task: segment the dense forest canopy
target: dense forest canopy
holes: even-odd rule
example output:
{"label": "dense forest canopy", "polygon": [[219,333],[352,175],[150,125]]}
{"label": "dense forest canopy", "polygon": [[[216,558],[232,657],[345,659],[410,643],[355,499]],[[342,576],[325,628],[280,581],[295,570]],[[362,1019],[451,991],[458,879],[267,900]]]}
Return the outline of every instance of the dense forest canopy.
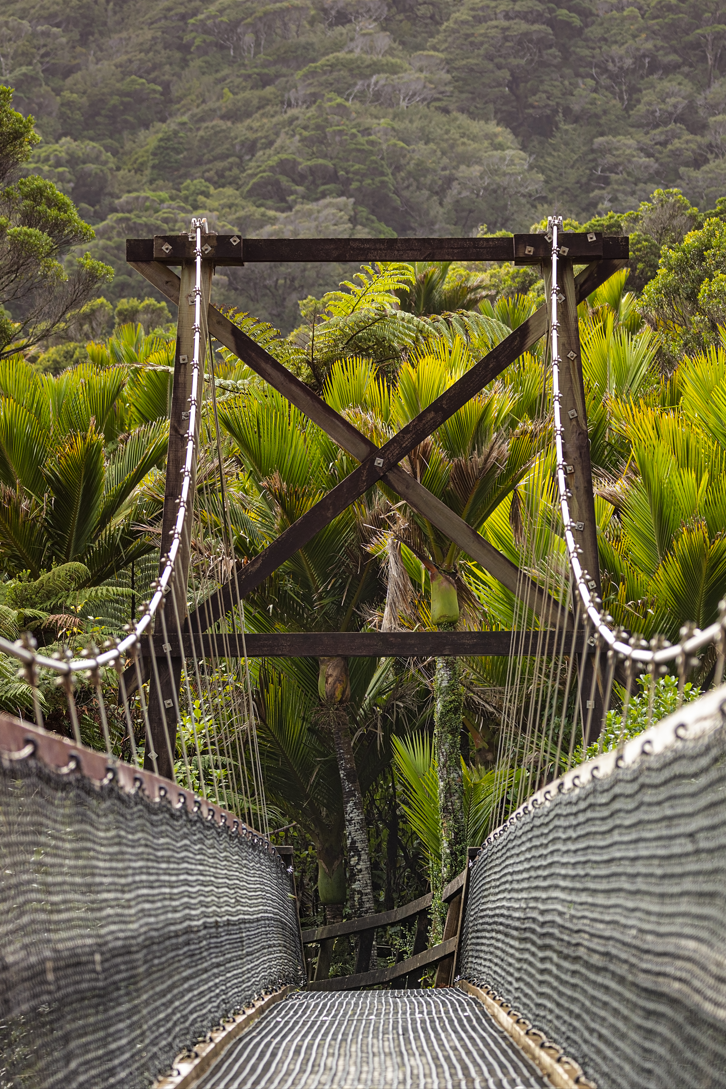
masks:
{"label": "dense forest canopy", "polygon": [[[253,235],[470,235],[485,223],[488,230],[526,230],[552,208],[583,221],[597,214],[632,210],[656,188],[677,187],[703,211],[726,192],[726,21],[716,0],[562,0],[561,6],[541,0],[322,0],[142,2],[138,0],[6,0],[0,20],[0,81],[15,88],[15,107],[36,117],[42,140],[26,169],[55,182],[97,232],[89,252],[117,269],[106,295],[113,301],[140,293],[139,279],[124,266],[122,239],[181,229],[194,211],[208,214],[213,227]],[[248,306],[288,330],[298,322],[296,300],[336,284],[338,273],[286,269],[263,275],[234,274],[214,287],[218,299]]]}

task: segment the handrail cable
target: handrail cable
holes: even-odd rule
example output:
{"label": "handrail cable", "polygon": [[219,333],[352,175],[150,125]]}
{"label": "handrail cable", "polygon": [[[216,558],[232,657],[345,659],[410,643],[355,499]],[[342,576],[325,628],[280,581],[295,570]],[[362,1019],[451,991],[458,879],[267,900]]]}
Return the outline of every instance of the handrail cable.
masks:
{"label": "handrail cable", "polygon": [[573,534],[574,525],[570,512],[566,479],[566,463],[564,455],[559,376],[560,368],[558,306],[561,300],[558,282],[558,264],[560,253],[557,234],[562,226],[562,216],[550,216],[548,220],[548,228],[551,233],[551,251],[552,275],[550,292],[551,318],[551,363],[555,442],[557,463],[556,473],[565,541],[572,574],[586,619],[610,650],[628,662],[654,666],[664,665],[680,657],[688,657],[710,644],[721,644],[724,633],[724,616],[705,628],[686,635],[681,643],[662,645],[654,649],[631,643],[625,643],[607,623],[613,618],[598,606],[598,600],[591,592],[595,584],[583,568],[579,556],[580,551]]}
{"label": "handrail cable", "polygon": [[202,234],[204,222],[201,218],[194,218],[191,225],[195,236],[195,268],[193,346],[188,427],[181,494],[170,547],[164,568],[156,583],[153,595],[133,630],[113,647],[95,656],[68,660],[38,654],[32,647],[0,638],[0,652],[11,655],[28,667],[40,667],[68,677],[77,672],[94,671],[114,665],[125,655],[139,648],[142,636],[148,631],[166,594],[170,591],[172,579],[190,505],[190,493],[196,449],[197,420],[201,399],[200,368],[202,315]]}

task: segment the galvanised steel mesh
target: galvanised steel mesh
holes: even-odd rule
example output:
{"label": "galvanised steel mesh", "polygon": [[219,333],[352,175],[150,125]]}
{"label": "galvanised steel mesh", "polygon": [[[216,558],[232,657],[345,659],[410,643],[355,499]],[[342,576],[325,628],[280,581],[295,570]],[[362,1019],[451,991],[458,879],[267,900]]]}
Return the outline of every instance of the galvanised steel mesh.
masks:
{"label": "galvanised steel mesh", "polygon": [[278,1004],[238,1039],[200,1081],[198,1089],[347,1089],[531,1089],[551,1089],[549,1082],[488,1015],[482,1004],[451,987],[433,990],[340,992],[331,994],[297,992]]}
{"label": "galvanised steel mesh", "polygon": [[726,731],[720,709],[726,690],[722,687],[627,744],[621,755],[610,754],[566,776],[563,791],[543,792],[487,840],[472,869],[459,972],[464,978],[490,987],[519,1013],[563,1048],[602,1089],[715,1089],[726,1086]]}
{"label": "galvanised steel mesh", "polygon": [[290,877],[281,858],[256,836],[240,834],[182,806],[150,800],[143,791],[125,792],[112,781],[99,786],[79,771],[53,769],[32,755],[21,758],[0,757],[0,1087],[18,1089],[145,1087],[170,1066],[175,1056],[225,1017],[264,992],[304,980],[299,933]]}

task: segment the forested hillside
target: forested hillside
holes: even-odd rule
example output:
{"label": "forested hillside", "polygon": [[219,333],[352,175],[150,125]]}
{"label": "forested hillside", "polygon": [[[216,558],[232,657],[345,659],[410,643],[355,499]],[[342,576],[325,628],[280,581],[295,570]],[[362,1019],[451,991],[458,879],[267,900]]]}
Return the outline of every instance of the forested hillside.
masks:
{"label": "forested hillside", "polygon": [[[216,229],[232,228],[248,235],[473,234],[478,228],[522,230],[553,208],[582,221],[600,212],[632,210],[656,188],[677,186],[703,211],[726,192],[726,21],[717,0],[562,0],[562,6],[540,0],[275,0],[222,0],[208,7],[203,0],[5,0],[0,21],[0,81],[15,88],[15,108],[34,114],[43,139],[26,170],[46,176],[70,196],[97,233],[90,252],[118,270],[106,293],[112,301],[140,293],[140,282],[124,268],[122,238],[179,229],[194,211],[208,214]],[[287,329],[297,322],[296,300],[326,285],[297,268],[216,285],[217,298],[239,299]],[[339,270],[328,269],[329,286],[335,285]]]}

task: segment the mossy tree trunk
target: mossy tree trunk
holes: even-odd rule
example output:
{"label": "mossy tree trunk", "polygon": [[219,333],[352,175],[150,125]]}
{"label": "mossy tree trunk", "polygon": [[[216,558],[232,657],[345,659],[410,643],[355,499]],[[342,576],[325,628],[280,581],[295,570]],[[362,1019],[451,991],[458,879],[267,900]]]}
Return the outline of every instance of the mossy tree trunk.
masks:
{"label": "mossy tree trunk", "polygon": [[[442,864],[438,882],[433,887],[432,923],[431,938],[440,942],[443,923],[443,905],[440,898],[442,888],[464,868],[466,851],[463,788],[460,741],[463,718],[462,664],[460,659],[452,657],[437,657],[434,685],[434,750],[438,780],[438,796],[441,825],[441,844]],[[459,615],[458,597],[454,580],[438,572],[431,575],[431,594],[432,618],[439,631],[455,630]]]}
{"label": "mossy tree trunk", "polygon": [[[354,916],[373,914],[374,908],[369,845],[363,800],[354,755],[349,721],[346,708],[350,695],[350,683],[347,659],[340,657],[320,658],[319,694],[323,702],[322,719],[331,730],[341,783],[348,858],[350,905]],[[371,958],[375,961],[375,949]]]}
{"label": "mossy tree trunk", "polygon": [[[462,670],[460,658],[442,657],[437,659],[435,676],[434,747],[438,778],[438,792],[441,823],[442,847],[442,864],[441,875],[442,887],[459,874],[464,867],[466,850],[460,739],[463,715],[463,690],[461,680]],[[452,625],[439,625],[445,630],[449,630]]]}

